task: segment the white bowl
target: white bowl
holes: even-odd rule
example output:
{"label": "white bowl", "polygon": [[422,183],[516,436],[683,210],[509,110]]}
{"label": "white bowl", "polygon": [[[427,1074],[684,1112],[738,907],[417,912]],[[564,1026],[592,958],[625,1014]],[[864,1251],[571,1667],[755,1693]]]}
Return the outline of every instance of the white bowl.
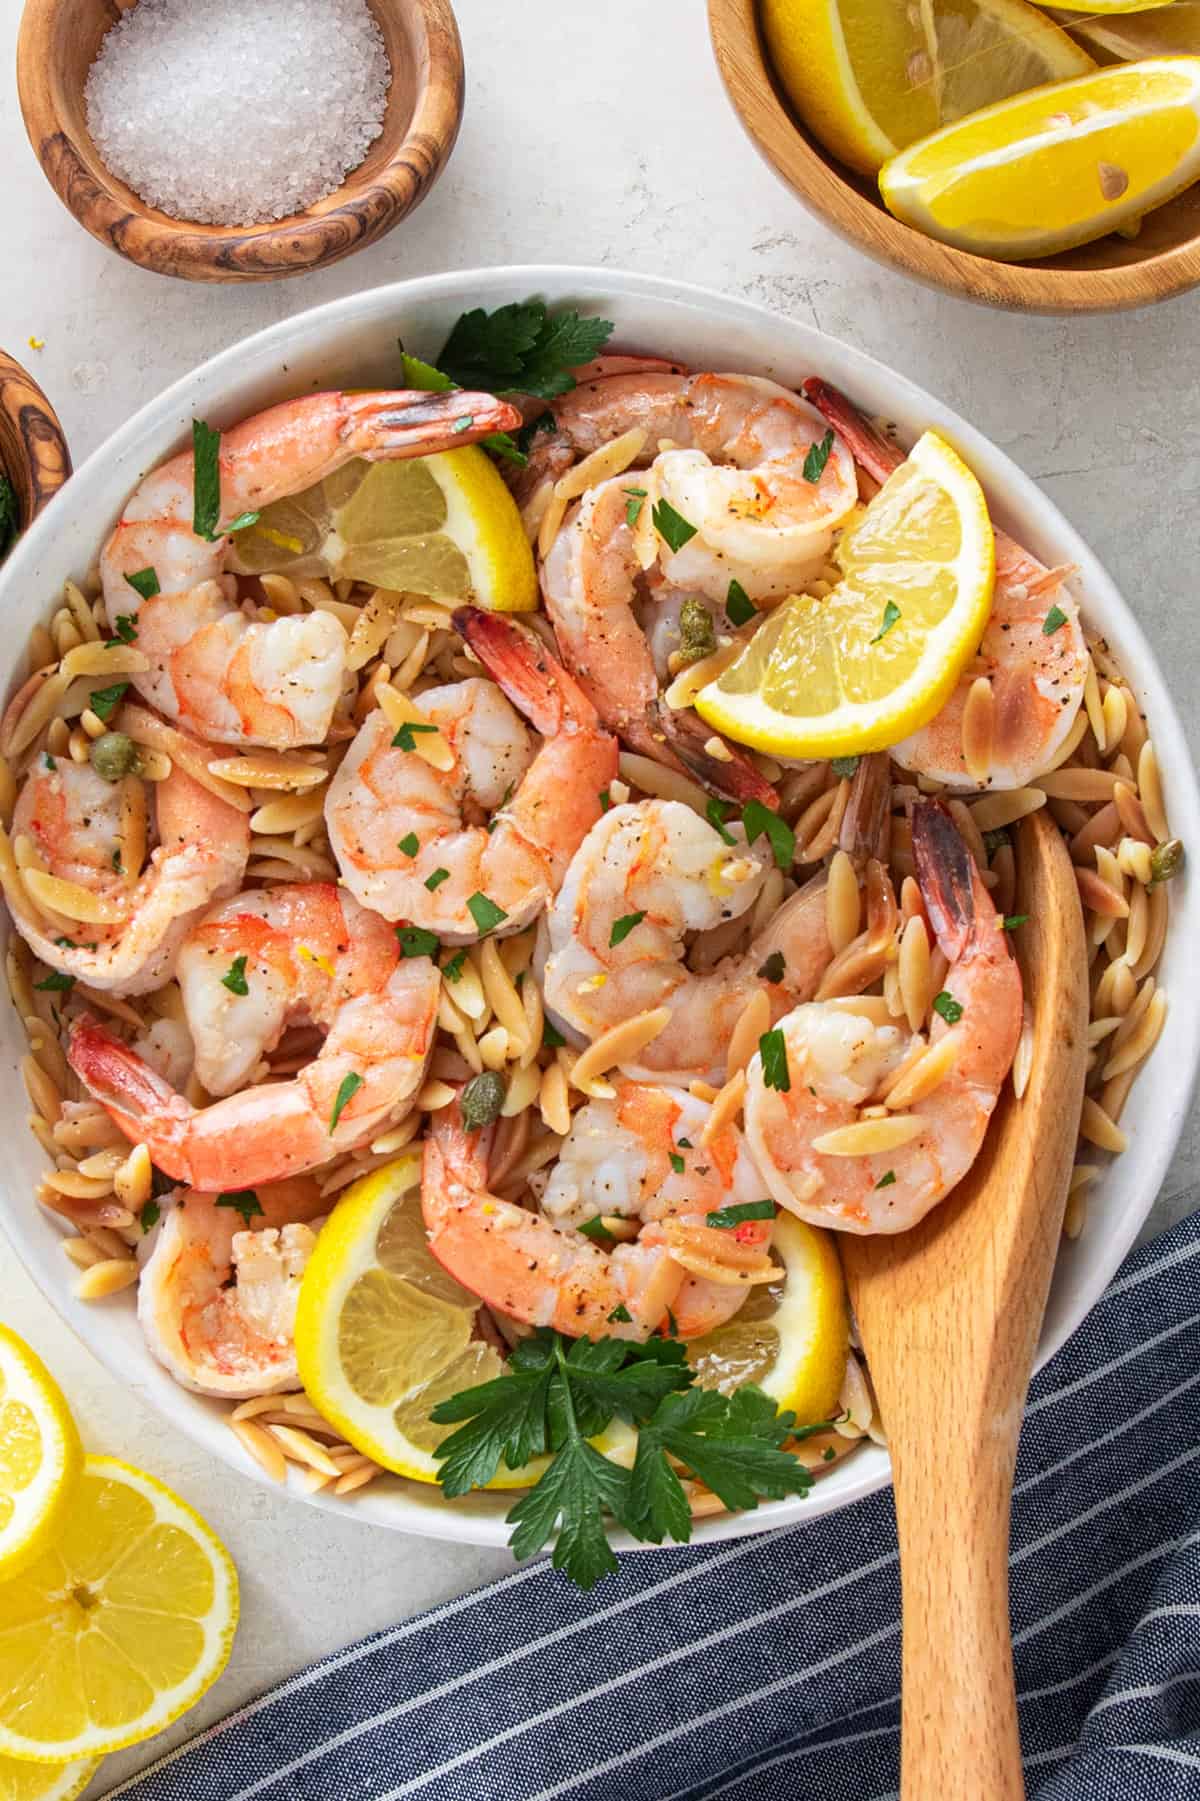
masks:
{"label": "white bowl", "polygon": [[[810,373],[831,379],[868,411],[893,419],[908,442],[932,424],[950,436],[983,482],[998,520],[1047,564],[1076,563],[1088,622],[1102,629],[1146,712],[1162,763],[1172,827],[1191,847],[1200,846],[1200,799],[1183,735],[1162,675],[1133,616],[1083,541],[1030,479],[975,429],[922,390],[861,352],[756,306],[691,286],[601,269],[535,266],[448,274],[381,287],[289,318],[212,359],[144,408],[74,474],[65,493],[33,527],[0,572],[0,607],[8,621],[0,664],[0,687],[11,692],[29,629],[44,616],[66,580],[85,571],[138,478],[187,440],[193,415],[224,426],[280,398],[322,387],[394,385],[399,378],[397,338],[419,355],[435,354],[461,310],[542,296],[553,306],[572,305],[615,321],[615,346],[667,353],[694,367],[754,371],[796,387]],[[1101,1294],[1147,1216],[1183,1126],[1200,1054],[1200,1011],[1187,1003],[1200,920],[1198,884],[1187,874],[1172,884],[1173,917],[1162,966],[1163,980],[1176,997],[1149,1075],[1134,1086],[1124,1119],[1134,1143],[1092,1186],[1087,1231],[1061,1251],[1041,1339],[1042,1362],[1065,1341]],[[116,1377],[133,1385],[191,1438],[253,1480],[267,1480],[245,1458],[225,1423],[226,1408],[184,1391],[150,1358],[126,1295],[90,1305],[74,1300],[55,1222],[31,1198],[45,1158],[25,1125],[25,1106],[15,1066],[26,1046],[14,1011],[0,1004],[0,1049],[10,1073],[3,1218],[18,1252],[48,1298]],[[354,1517],[418,1534],[487,1546],[506,1543],[506,1497],[479,1496],[446,1505],[435,1488],[395,1480],[353,1499]],[[767,1504],[754,1513],[701,1521],[695,1538],[709,1541],[814,1518],[881,1488],[890,1475],[886,1453],[869,1444],[818,1482],[809,1498]],[[319,1495],[304,1498],[317,1507],[343,1506]]]}

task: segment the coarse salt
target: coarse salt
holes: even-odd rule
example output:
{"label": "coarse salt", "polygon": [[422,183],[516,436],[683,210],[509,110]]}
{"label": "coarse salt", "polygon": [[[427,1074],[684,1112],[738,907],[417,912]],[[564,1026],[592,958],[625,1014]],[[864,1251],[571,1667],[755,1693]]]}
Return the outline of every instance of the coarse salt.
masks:
{"label": "coarse salt", "polygon": [[383,36],[365,0],[141,0],[106,34],[86,86],[88,129],[106,166],[149,204],[176,218],[208,224],[243,225],[279,220],[303,210],[334,191],[361,162],[382,129],[391,71]]}

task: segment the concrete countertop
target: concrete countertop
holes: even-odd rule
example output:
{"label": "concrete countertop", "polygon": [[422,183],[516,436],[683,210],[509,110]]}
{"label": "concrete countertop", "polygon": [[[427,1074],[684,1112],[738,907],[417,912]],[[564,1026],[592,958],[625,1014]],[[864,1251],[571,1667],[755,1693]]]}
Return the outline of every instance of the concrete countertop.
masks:
{"label": "concrete countertop", "polygon": [[[1192,397],[1200,390],[1200,296],[1119,318],[1039,319],[992,313],[925,291],[873,265],[807,216],[749,147],[723,95],[709,48],[702,0],[610,0],[601,8],[533,0],[513,9],[484,0],[457,0],[469,81],[466,119],[450,169],[421,211],[374,247],[314,276],[262,286],[203,287],[146,274],[102,248],[76,225],[43,178],[21,125],[12,72],[20,0],[0,0],[0,164],[7,172],[9,221],[0,273],[0,344],[26,362],[58,406],[77,463],[144,402],[209,354],[290,313],[365,287],[455,266],[546,261],[608,264],[699,281],[759,301],[873,352],[966,414],[1039,480],[1091,542],[1139,615],[1179,697],[1194,750],[1200,747],[1200,629],[1193,586],[1200,543],[1200,425]],[[215,1465],[111,1378],[73,1338],[8,1253],[0,1248],[0,1315],[40,1350],[67,1391],[90,1447],[129,1457],[170,1483],[206,1515],[236,1558],[243,1584],[243,1620],[228,1671],[199,1707],[160,1739],[109,1760],[98,1788],[105,1788],[316,1656],[505,1571],[507,1556],[380,1533],[312,1511]],[[1156,1230],[1185,1212],[1200,1165],[1200,1119],[1194,1111],[1151,1225]]]}

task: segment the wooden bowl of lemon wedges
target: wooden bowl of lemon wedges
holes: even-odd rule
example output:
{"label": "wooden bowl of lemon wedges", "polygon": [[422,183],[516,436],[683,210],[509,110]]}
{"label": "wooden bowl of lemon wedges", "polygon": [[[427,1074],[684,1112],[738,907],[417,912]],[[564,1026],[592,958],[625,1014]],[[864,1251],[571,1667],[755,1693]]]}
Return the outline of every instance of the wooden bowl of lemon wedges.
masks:
{"label": "wooden bowl of lemon wedges", "polygon": [[867,254],[926,283],[986,304],[1029,311],[1071,313],[1128,308],[1182,293],[1200,280],[1200,0],[1144,5],[1141,0],[1095,0],[1078,10],[1032,4],[1030,0],[708,0],[716,58],[730,98],[757,147],[808,208]]}

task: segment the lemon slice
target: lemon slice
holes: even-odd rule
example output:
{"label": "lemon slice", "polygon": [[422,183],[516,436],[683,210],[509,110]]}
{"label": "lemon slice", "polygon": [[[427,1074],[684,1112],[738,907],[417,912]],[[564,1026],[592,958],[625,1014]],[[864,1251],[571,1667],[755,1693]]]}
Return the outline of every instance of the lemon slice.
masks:
{"label": "lemon slice", "polygon": [[216,1537],[194,1511],[158,1481],[113,1458],[88,1456],[52,1544],[24,1570],[0,1585],[0,1755],[63,1764],[145,1740],[192,1706],[215,1681],[228,1659],[238,1615],[237,1577],[231,1559]]}
{"label": "lemon slice", "polygon": [[762,17],[768,50],[780,79],[801,117],[826,146],[849,165],[871,176],[902,147],[981,107],[1034,86],[1083,74],[1094,66],[1089,55],[1058,26],[1022,0],[926,0],[915,6],[894,0],[763,0]]}
{"label": "lemon slice", "polygon": [[756,1289],[732,1320],[705,1337],[689,1342],[688,1355],[700,1385],[730,1394],[749,1381],[757,1384],[783,1409],[795,1411],[799,1424],[815,1424],[836,1412],[847,1361],[849,1335],[844,1280],[832,1236],[784,1212],[777,1219],[772,1249],[785,1271],[783,1281]]}
{"label": "lemon slice", "polygon": [[71,1490],[82,1464],[82,1449],[77,1431],[61,1392],[40,1359],[14,1332],[0,1324],[0,1580],[29,1563],[50,1541],[68,1503]]}
{"label": "lemon slice", "polygon": [[64,1764],[37,1764],[0,1756],[0,1801],[72,1801],[87,1785],[99,1766],[101,1760],[87,1759]]}
{"label": "lemon slice", "polygon": [[1172,55],[1200,53],[1200,0],[1173,0],[1172,4],[1155,6],[1148,10],[1126,11],[1127,0],[1118,6],[1088,5],[1082,15],[1064,11],[1061,23],[1104,61],[1115,59],[1128,61]]}
{"label": "lemon slice", "polygon": [[934,716],[948,698],[977,645],[990,611],[994,574],[994,539],[982,490],[968,468],[940,435],[927,431],[845,536],[834,553],[843,577],[825,600],[796,596],[768,615],[736,662],[700,692],[694,704],[704,720],[732,738],[772,754],[812,758],[868,752],[894,744]]}
{"label": "lemon slice", "polygon": [[539,601],[532,554],[517,507],[489,457],[475,446],[426,457],[369,463],[357,458],[314,487],[266,507],[255,525],[235,535],[231,566],[239,574],[283,573],[298,578],[314,575],[355,580],[504,611],[533,610]]}
{"label": "lemon slice", "polygon": [[1128,225],[1190,185],[1200,174],[1200,57],[1176,57],[1116,66],[1000,102],[902,151],[879,172],[880,191],[890,212],[927,234],[966,250],[1004,260],[1042,257],[1089,242]]}

